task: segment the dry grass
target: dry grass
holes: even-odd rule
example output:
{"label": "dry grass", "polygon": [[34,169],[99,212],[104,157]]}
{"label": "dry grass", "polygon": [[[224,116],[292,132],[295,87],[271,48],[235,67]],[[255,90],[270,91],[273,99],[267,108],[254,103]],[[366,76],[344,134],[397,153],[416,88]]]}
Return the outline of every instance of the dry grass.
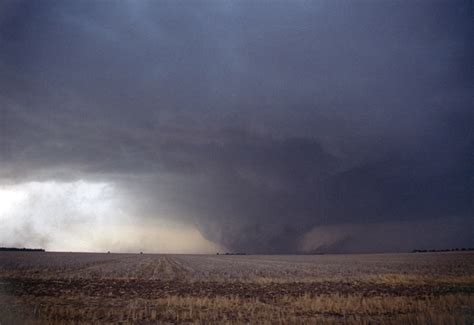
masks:
{"label": "dry grass", "polygon": [[441,277],[441,276],[418,275],[402,274],[385,274],[371,277],[368,281],[378,284],[401,285],[474,285],[474,275],[459,276],[455,276],[449,275]]}
{"label": "dry grass", "polygon": [[39,300],[32,297],[24,298],[35,305],[33,318],[28,319],[28,323],[50,324],[75,323],[89,323],[94,322],[105,323],[168,322],[221,323],[244,323],[248,322],[269,323],[371,323],[378,322],[386,324],[417,324],[421,323],[458,324],[471,323],[474,319],[474,295],[448,295],[437,297],[429,296],[417,299],[406,297],[378,297],[346,296],[335,294],[313,297],[307,294],[299,297],[282,296],[270,302],[263,302],[254,298],[223,297],[205,298],[172,296],[165,298],[151,300],[137,299],[126,301],[119,299],[112,299],[105,303],[99,300],[88,300],[80,297],[70,298],[53,298],[43,298]]}

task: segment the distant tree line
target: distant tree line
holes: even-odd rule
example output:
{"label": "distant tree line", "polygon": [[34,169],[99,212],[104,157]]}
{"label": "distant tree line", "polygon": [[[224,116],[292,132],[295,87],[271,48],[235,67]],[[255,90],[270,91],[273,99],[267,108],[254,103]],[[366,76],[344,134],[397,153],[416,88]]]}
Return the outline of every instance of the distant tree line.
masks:
{"label": "distant tree line", "polygon": [[19,251],[36,252],[45,252],[45,249],[39,248],[24,248],[6,247],[0,247],[0,251]]}
{"label": "distant tree line", "polygon": [[451,249],[433,249],[427,250],[415,249],[411,252],[414,253],[418,253],[435,252],[445,252],[462,251],[474,251],[474,248],[455,248]]}
{"label": "distant tree line", "polygon": [[228,253],[230,252],[222,253],[218,253],[220,252],[216,253],[216,255],[248,255],[245,253],[240,253],[242,252],[234,253]]}

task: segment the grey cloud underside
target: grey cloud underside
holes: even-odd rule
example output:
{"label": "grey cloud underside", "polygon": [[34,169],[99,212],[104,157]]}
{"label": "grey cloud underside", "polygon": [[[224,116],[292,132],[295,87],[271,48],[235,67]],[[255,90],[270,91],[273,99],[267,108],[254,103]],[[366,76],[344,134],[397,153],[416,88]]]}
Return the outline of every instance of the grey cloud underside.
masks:
{"label": "grey cloud underside", "polygon": [[[473,229],[474,121],[472,93],[472,26],[469,2],[383,3],[364,2],[358,6],[347,2],[250,3],[214,2],[124,2],[119,5],[112,2],[11,2],[0,5],[0,164],[0,177],[15,182],[37,179],[101,179],[118,184],[136,215],[145,218],[167,215],[198,227],[206,237],[234,250],[254,252],[295,252],[303,235],[315,227],[338,227],[347,234],[351,224],[355,235],[344,235],[340,242],[329,241],[334,250],[358,235],[365,226],[375,233],[384,224],[427,224],[440,218],[456,217],[456,229]],[[384,247],[391,249],[405,248],[402,237],[391,236]],[[353,246],[370,251],[370,233]],[[461,242],[471,246],[474,237],[463,231]],[[417,234],[408,231],[406,241]],[[373,234],[374,242],[380,242],[380,236]]]}

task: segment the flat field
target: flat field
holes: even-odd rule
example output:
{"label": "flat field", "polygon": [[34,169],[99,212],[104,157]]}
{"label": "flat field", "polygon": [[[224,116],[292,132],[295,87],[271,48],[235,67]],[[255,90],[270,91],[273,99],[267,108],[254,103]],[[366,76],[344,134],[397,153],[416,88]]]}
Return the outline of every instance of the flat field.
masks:
{"label": "flat field", "polygon": [[21,324],[156,323],[314,323],[447,324],[472,324],[474,320],[474,252],[345,255],[242,255],[176,255],[19,252],[0,252],[0,324]]}

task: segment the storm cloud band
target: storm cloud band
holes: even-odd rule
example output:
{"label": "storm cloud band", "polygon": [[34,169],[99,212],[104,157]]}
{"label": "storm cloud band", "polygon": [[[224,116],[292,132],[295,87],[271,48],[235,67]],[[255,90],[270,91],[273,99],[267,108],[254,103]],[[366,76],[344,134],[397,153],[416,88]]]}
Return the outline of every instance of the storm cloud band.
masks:
{"label": "storm cloud band", "polygon": [[[94,180],[115,184],[136,223],[157,218],[172,218],[196,228],[208,239],[235,251],[282,253],[304,251],[373,250],[370,239],[380,243],[378,231],[384,224],[407,236],[388,236],[383,246],[388,250],[404,249],[416,233],[402,230],[404,226],[452,223],[451,235],[444,237],[442,245],[473,245],[473,226],[474,168],[474,119],[472,91],[472,5],[469,1],[389,2],[287,2],[175,1],[107,2],[85,1],[13,1],[0,4],[0,177],[5,184],[55,180],[59,181]],[[442,227],[425,227],[433,232],[422,245],[442,248],[436,238]],[[307,239],[310,233],[321,239]]]}

